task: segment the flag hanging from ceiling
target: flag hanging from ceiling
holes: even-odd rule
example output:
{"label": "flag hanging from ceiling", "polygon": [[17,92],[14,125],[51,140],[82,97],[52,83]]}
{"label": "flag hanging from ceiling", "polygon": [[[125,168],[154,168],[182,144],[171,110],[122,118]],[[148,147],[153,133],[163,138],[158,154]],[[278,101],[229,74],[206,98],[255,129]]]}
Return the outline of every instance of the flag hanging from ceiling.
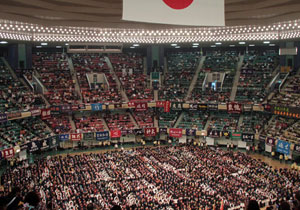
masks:
{"label": "flag hanging from ceiling", "polygon": [[224,0],[123,0],[123,20],[132,21],[154,23],[169,24],[178,25],[201,26],[225,26],[224,4]]}

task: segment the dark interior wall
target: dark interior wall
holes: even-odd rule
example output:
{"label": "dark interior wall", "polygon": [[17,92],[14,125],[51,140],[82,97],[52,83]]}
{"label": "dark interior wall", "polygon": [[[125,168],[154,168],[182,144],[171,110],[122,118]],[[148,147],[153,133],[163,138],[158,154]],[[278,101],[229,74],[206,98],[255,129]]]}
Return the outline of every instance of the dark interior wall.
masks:
{"label": "dark interior wall", "polygon": [[10,44],[8,47],[8,56],[7,58],[8,62],[13,69],[17,69],[18,67],[18,44]]}

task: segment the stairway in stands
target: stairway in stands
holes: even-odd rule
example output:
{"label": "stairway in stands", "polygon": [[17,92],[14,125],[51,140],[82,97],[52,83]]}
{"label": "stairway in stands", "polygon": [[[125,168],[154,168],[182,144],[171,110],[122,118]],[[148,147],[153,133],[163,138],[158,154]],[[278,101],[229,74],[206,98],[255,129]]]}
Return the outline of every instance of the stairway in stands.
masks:
{"label": "stairway in stands", "polygon": [[174,128],[177,128],[178,126],[181,122],[184,115],[183,111],[178,118],[174,126]]}
{"label": "stairway in stands", "polygon": [[77,73],[74,68],[73,63],[71,58],[67,56],[68,63],[72,77],[72,80],[75,81],[75,91],[77,92],[77,96],[78,94],[80,98],[80,103],[83,103],[83,99],[82,101],[83,98],[81,93],[79,84],[77,76]]}
{"label": "stairway in stands", "polygon": [[242,65],[243,65],[244,56],[239,56],[239,62],[237,64],[237,69],[233,84],[231,93],[230,97],[230,101],[234,101],[236,96],[237,90],[238,85],[240,77]]}
{"label": "stairway in stands", "polygon": [[203,66],[204,62],[206,58],[206,56],[202,56],[199,62],[199,64],[195,73],[192,81],[190,85],[189,89],[185,98],[185,101],[189,99],[191,96],[191,94],[196,84],[198,77],[199,73],[201,70]]}
{"label": "stairway in stands", "polygon": [[120,87],[122,87],[122,86],[121,82],[119,78],[116,74],[113,67],[111,62],[109,58],[109,57],[106,56],[104,57],[107,64],[110,70],[111,75],[113,76],[117,84],[118,90],[121,93],[122,97],[125,101],[125,102],[129,102],[128,96],[127,95],[124,89]]}

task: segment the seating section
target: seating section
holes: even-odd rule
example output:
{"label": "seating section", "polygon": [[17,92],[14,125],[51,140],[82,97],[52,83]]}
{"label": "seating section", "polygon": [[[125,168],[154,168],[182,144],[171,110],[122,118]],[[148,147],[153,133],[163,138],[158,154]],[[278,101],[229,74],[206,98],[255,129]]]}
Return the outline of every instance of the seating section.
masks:
{"label": "seating section", "polygon": [[174,126],[179,115],[179,112],[175,111],[172,111],[168,113],[166,113],[162,111],[160,111],[158,118],[159,116],[159,127],[166,127],[170,128],[174,127]]}
{"label": "seating section", "polygon": [[297,121],[295,119],[287,118],[279,116],[274,116],[274,120],[269,121],[269,123],[265,130],[261,133],[264,135],[269,136],[276,138],[281,138],[283,133],[287,129]]}
{"label": "seating section", "polygon": [[265,124],[270,120],[271,116],[270,114],[252,113],[248,114],[244,114],[242,123],[240,126],[240,130],[241,132],[250,133],[257,133],[262,129],[263,129]]}
{"label": "seating section", "polygon": [[159,91],[159,98],[162,100],[179,101],[183,101],[186,95],[199,63],[201,57],[199,52],[179,52],[175,53],[171,53],[167,55],[167,59],[168,71],[164,79],[163,85]]}
{"label": "seating section", "polygon": [[273,77],[272,78],[272,73],[277,66],[278,60],[278,55],[273,51],[268,51],[260,53],[254,51],[250,52],[244,56],[244,61],[238,85],[238,88],[235,100],[245,102],[252,102],[261,103],[266,98],[267,94],[266,90],[267,86],[271,81]]}
{"label": "seating section", "polygon": [[178,126],[178,128],[189,129],[195,129],[202,130],[206,127],[205,126],[208,119],[209,114],[205,112],[195,112],[191,111],[189,112],[185,112],[183,113],[184,115],[181,121]]}
{"label": "seating section", "polygon": [[52,135],[53,135],[53,133],[47,129],[47,127],[45,123],[38,117],[31,117],[33,118],[29,118],[12,121],[8,121],[7,123],[1,123],[0,126],[0,141],[3,147],[4,146],[9,147],[18,145],[26,143],[31,141],[44,139]]}
{"label": "seating section", "polygon": [[45,105],[44,101],[40,95],[36,94],[31,91],[18,80],[14,79],[12,75],[9,70],[1,60],[0,61],[0,112],[10,112],[22,110],[28,110],[32,108],[40,107]]}
{"label": "seating section", "polygon": [[104,114],[104,118],[110,130],[131,130],[136,128],[134,123],[131,119],[129,113],[125,112],[108,112]]}
{"label": "seating section", "polygon": [[103,119],[96,114],[92,115],[92,114],[88,115],[76,115],[74,118],[75,125],[76,127],[76,131],[77,133],[92,132],[102,131],[104,130],[104,126]]}
{"label": "seating section", "polygon": [[[196,84],[192,92],[190,100],[196,102],[225,102],[229,101],[230,96],[232,88],[233,82],[236,72],[236,67],[238,60],[238,54],[234,51],[229,51],[221,52],[218,51],[214,52],[207,52],[206,58],[204,62],[203,69],[200,73]],[[204,85],[204,78],[205,80],[206,73],[215,73],[215,75],[220,75],[225,74],[222,86],[218,86],[217,84],[215,88],[210,88],[207,81]]]}
{"label": "seating section", "polygon": [[133,114],[132,114],[135,119],[137,123],[140,128],[151,127],[155,126],[154,125],[154,119],[153,121],[154,114],[154,110],[152,109],[148,109],[147,111],[143,112],[133,112]]}
{"label": "seating section", "polygon": [[283,88],[282,91],[274,96],[271,101],[271,104],[280,104],[293,107],[299,107],[300,105],[300,86],[299,88],[300,80],[300,74],[296,74],[298,75],[294,75],[290,76],[286,84]]}
{"label": "seating section", "polygon": [[[109,68],[105,60],[104,56],[97,54],[74,54],[71,56],[73,63],[74,69],[76,73],[77,79],[79,83],[84,103],[97,103],[99,102],[104,103],[121,103],[121,96],[118,90],[117,85],[115,79],[110,72]],[[104,73],[107,80],[109,86],[103,84],[96,88],[91,89],[87,78],[87,73]]]}
{"label": "seating section", "polygon": [[130,101],[153,101],[153,90],[149,88],[148,80],[147,76],[142,73],[144,68],[143,63],[143,57],[138,54],[113,54],[108,56],[113,66],[114,70],[121,81],[122,87],[126,93]]}
{"label": "seating section", "polygon": [[35,54],[33,54],[33,69],[38,72],[39,78],[43,84],[44,84],[48,91],[45,95],[50,104],[74,104],[79,103],[79,97],[75,90],[75,82],[72,78],[66,55],[61,53],[44,53],[38,52]]}
{"label": "seating section", "polygon": [[297,121],[293,124],[287,128],[285,132],[283,132],[283,134],[281,138],[283,139],[281,140],[284,140],[295,143],[296,144],[300,144],[300,120]]}
{"label": "seating section", "polygon": [[69,117],[70,116],[61,114],[59,115],[53,116],[49,119],[45,120],[45,121],[53,131],[56,134],[70,133],[70,132],[72,129],[71,123],[70,122]]}
{"label": "seating section", "polygon": [[209,123],[208,130],[227,131],[232,132],[236,132],[238,131],[238,127],[239,115],[235,115],[224,113],[220,113],[212,117]]}

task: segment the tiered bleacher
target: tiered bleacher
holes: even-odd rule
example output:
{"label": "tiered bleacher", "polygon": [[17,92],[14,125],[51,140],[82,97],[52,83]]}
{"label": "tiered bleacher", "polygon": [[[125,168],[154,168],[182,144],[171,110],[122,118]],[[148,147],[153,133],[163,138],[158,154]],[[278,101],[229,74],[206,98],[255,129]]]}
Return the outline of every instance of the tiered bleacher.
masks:
{"label": "tiered bleacher", "polygon": [[45,105],[44,101],[40,95],[34,93],[17,79],[14,79],[12,75],[9,70],[2,61],[1,59],[0,62],[0,111],[3,112],[10,112],[23,110],[27,110],[27,111],[33,108],[37,108]]}
{"label": "tiered bleacher", "polygon": [[239,116],[225,113],[219,113],[217,114],[212,116],[211,119],[209,123],[208,130],[224,131],[232,132],[237,132],[238,130],[238,126]]}
{"label": "tiered bleacher", "polygon": [[251,102],[259,103],[263,102],[266,97],[268,93],[266,88],[273,78],[272,74],[277,66],[278,60],[278,55],[273,51],[268,51],[260,53],[253,51],[247,53],[244,57],[244,62],[242,67],[239,81],[238,88],[235,100],[237,101],[248,102],[253,103]]}
{"label": "tiered bleacher", "polygon": [[44,121],[48,124],[48,125],[53,131],[56,135],[57,134],[69,133],[72,129],[71,123],[68,115],[61,114],[52,117]]}
{"label": "tiered bleacher", "polygon": [[83,115],[79,114],[80,115],[75,115],[73,119],[76,127],[76,132],[79,133],[92,132],[103,131],[104,129],[104,125],[103,120],[97,113],[95,114],[87,114]]}
{"label": "tiered bleacher", "polygon": [[273,104],[280,104],[292,107],[299,107],[300,105],[300,74],[299,74],[288,77],[288,80],[281,91],[281,92],[276,95],[272,98],[270,103]]}
{"label": "tiered bleacher", "polygon": [[291,118],[287,118],[279,116],[274,116],[274,120],[269,121],[269,123],[263,131],[262,134],[271,137],[281,139],[281,138],[286,130],[292,125],[296,122],[296,120]]}
{"label": "tiered bleacher", "polygon": [[140,128],[151,127],[155,126],[154,125],[154,110],[152,109],[150,109],[145,112],[133,112],[133,114],[132,114],[135,119],[137,123]]}
{"label": "tiered bleacher", "polygon": [[39,78],[48,91],[45,95],[50,104],[74,104],[79,103],[79,95],[75,91],[75,82],[72,78],[66,54],[58,53],[50,53],[38,52],[32,56],[33,60],[33,68],[37,73]]}
{"label": "tiered bleacher", "polygon": [[163,84],[159,91],[159,98],[161,99],[175,101],[183,101],[186,96],[188,90],[191,82],[195,74],[195,72],[199,64],[200,58],[201,57],[199,52],[180,52],[176,53],[171,53],[167,55],[168,72],[165,76]]}
{"label": "tiered bleacher", "polygon": [[[117,85],[115,79],[110,72],[109,68],[103,55],[95,54],[73,54],[72,57],[73,64],[79,84],[84,103],[96,103],[100,102],[105,103],[117,103],[121,102],[121,96],[118,90]],[[87,73],[104,73],[108,82],[108,87],[105,83],[91,88],[87,78]]]}
{"label": "tiered bleacher", "polygon": [[179,114],[180,113],[176,111],[172,111],[168,113],[162,112],[160,113],[158,117],[159,121],[159,127],[166,127],[170,128],[174,127],[175,124]]}
{"label": "tiered bleacher", "polygon": [[300,120],[297,121],[286,129],[283,133],[283,135],[281,139],[284,140],[297,144],[299,144],[300,142]]}
{"label": "tiered bleacher", "polygon": [[141,55],[133,53],[134,54],[119,54],[109,55],[109,58],[113,66],[114,70],[121,81],[122,87],[125,91],[127,96],[130,101],[153,101],[153,90],[149,88],[149,83],[147,79],[147,75],[143,74],[144,69],[143,62],[143,58]]}
{"label": "tiered bleacher", "polygon": [[271,116],[270,114],[253,113],[247,114],[245,113],[243,116],[243,120],[241,125],[240,126],[240,130],[241,132],[250,133],[259,133],[259,131],[263,129],[265,124],[268,122]]}
{"label": "tiered bleacher", "polygon": [[204,112],[196,112],[190,111],[192,112],[186,112],[182,113],[184,114],[182,119],[178,126],[178,128],[189,129],[205,130],[204,129],[209,116],[209,114]]}
{"label": "tiered bleacher", "polygon": [[[215,51],[211,52],[207,52],[206,58],[204,62],[203,69],[200,73],[196,84],[191,96],[190,100],[201,102],[225,102],[229,101],[230,96],[232,88],[234,77],[236,73],[238,58],[239,60],[237,53],[234,51],[226,51],[224,52]],[[222,86],[218,86],[214,88],[208,86],[203,84],[205,77],[205,73],[209,73],[207,72],[225,73],[225,75]]]}
{"label": "tiered bleacher", "polygon": [[131,119],[129,113],[125,112],[107,112],[104,114],[104,118],[110,130],[131,130],[135,128],[136,128],[134,123]]}
{"label": "tiered bleacher", "polygon": [[0,141],[2,145],[8,148],[12,146],[20,145],[31,141],[39,140],[44,139],[54,134],[48,129],[47,128],[46,124],[38,117],[31,117],[33,118],[29,118],[12,121],[9,121],[5,123],[0,123]]}

